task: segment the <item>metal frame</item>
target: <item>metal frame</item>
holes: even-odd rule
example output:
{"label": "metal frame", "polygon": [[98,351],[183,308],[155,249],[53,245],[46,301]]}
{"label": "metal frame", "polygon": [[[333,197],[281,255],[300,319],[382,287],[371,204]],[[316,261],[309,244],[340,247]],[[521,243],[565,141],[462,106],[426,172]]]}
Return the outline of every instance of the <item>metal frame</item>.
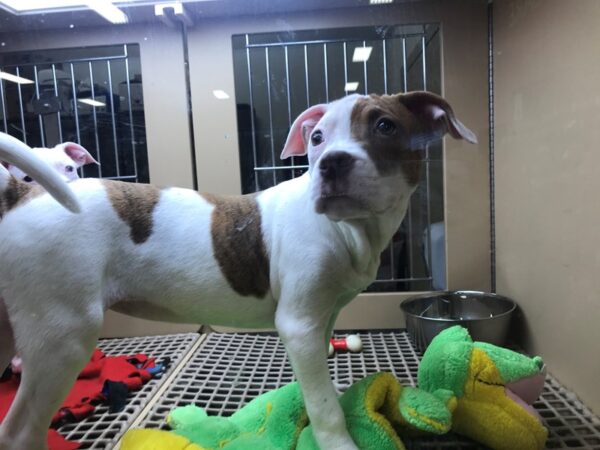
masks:
{"label": "metal frame", "polygon": [[488,123],[489,131],[489,167],[490,209],[490,282],[491,292],[496,293],[496,232],[495,209],[495,138],[494,91],[494,63],[493,40],[493,1],[488,2],[488,101],[489,119]]}

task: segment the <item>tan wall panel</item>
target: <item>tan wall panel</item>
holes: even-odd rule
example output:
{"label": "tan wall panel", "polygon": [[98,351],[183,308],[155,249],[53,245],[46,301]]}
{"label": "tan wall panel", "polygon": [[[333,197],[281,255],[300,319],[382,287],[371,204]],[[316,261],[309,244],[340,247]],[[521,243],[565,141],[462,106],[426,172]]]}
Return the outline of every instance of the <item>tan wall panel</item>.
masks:
{"label": "tan wall panel", "polygon": [[532,1],[503,0],[494,2],[495,34],[497,247],[498,291],[518,300],[526,318],[523,330],[527,349],[542,356],[552,373],[581,396],[581,400],[600,413],[600,351],[598,347],[600,340],[598,297],[600,290],[600,233],[597,228],[600,218],[600,180],[598,176],[600,131],[598,124],[600,61],[597,57],[600,34],[600,3],[595,0],[580,0],[573,2],[558,0]]}
{"label": "tan wall panel", "polygon": [[[450,289],[489,289],[489,201],[487,135],[487,2],[478,0],[448,2],[436,1],[416,2],[406,6],[383,7],[368,9],[325,11],[319,13],[204,21],[190,30],[189,43],[196,150],[200,191],[240,194],[240,181],[234,88],[231,35],[247,33],[394,24],[442,23],[442,68],[445,94],[464,123],[478,135],[480,143],[474,146],[447,138],[445,146],[445,168],[448,280]],[[342,311],[336,326],[346,328],[391,328],[404,326],[404,319],[398,308],[399,302],[407,295],[395,293],[361,297]],[[222,89],[232,96],[227,100],[217,100],[212,94],[213,89]]]}

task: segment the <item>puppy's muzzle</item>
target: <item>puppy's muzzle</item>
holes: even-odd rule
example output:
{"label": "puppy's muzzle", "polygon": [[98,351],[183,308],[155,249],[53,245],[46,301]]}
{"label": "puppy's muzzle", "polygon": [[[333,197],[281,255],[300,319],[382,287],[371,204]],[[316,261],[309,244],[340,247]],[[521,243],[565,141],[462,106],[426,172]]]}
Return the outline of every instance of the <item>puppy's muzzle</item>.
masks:
{"label": "puppy's muzzle", "polygon": [[325,182],[338,181],[344,179],[350,172],[354,166],[356,159],[351,155],[341,151],[335,151],[324,155],[319,164],[319,171],[323,181]]}

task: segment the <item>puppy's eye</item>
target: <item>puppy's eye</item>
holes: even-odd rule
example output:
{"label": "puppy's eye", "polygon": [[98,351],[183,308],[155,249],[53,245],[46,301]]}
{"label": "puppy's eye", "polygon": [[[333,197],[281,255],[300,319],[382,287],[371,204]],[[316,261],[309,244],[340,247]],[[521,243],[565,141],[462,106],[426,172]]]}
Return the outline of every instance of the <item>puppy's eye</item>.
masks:
{"label": "puppy's eye", "polygon": [[396,130],[396,125],[391,120],[384,118],[378,120],[375,127],[377,132],[383,135],[388,136],[393,134]]}
{"label": "puppy's eye", "polygon": [[321,144],[323,141],[324,140],[323,137],[322,131],[318,130],[316,130],[311,136],[311,142],[313,146],[317,146]]}
{"label": "puppy's eye", "polygon": [[74,167],[69,165],[65,167],[66,172],[70,172],[69,173],[74,171]]}
{"label": "puppy's eye", "polygon": [[24,182],[29,183],[33,182],[34,181],[30,176],[26,175],[23,179]]}

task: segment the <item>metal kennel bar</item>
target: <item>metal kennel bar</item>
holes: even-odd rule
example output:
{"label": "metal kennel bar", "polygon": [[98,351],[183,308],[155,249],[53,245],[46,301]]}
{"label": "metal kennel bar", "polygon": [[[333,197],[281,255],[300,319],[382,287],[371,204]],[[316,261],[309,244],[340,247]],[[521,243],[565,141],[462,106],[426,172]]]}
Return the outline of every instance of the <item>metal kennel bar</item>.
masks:
{"label": "metal kennel bar", "polygon": [[[60,110],[56,112],[58,125],[59,137],[59,142],[63,142],[63,134],[62,127],[61,114]],[[56,65],[52,63],[52,70],[54,87],[55,95],[58,96],[58,88],[56,74]]]}
{"label": "metal kennel bar", "polygon": [[[249,35],[247,34],[245,35],[246,41],[246,49],[247,71],[248,78],[249,96],[250,110],[254,112],[254,103],[253,88],[251,66],[250,50],[249,41]],[[252,147],[254,162],[255,169],[258,165],[257,153],[256,140],[256,130],[254,114],[250,114],[251,125]],[[260,190],[258,178],[257,176],[254,177],[255,183],[255,188],[257,191]]]}
{"label": "metal kennel bar", "polygon": [[[77,106],[77,88],[75,84],[75,72],[73,66],[73,62],[69,62],[69,66],[71,69],[71,84],[73,91],[73,104]],[[77,142],[81,142],[81,135],[79,129],[79,115],[75,107],[75,130],[77,134]],[[81,171],[83,175],[83,167]]]}
{"label": "metal kennel bar", "polygon": [[133,161],[134,175],[137,181],[138,173],[137,159],[134,155],[137,155],[136,140],[134,126],[132,100],[131,90],[130,73],[128,53],[128,49],[125,44],[124,49],[126,58],[125,59],[126,80],[126,84],[128,107],[128,112],[129,120],[131,125],[130,130],[131,143],[132,151],[134,156]]}
{"label": "metal kennel bar", "polygon": [[[21,123],[21,128],[23,135],[23,141],[26,145],[27,143],[27,136],[25,122],[23,103],[22,91],[21,87],[21,83],[18,83],[17,87],[18,91],[19,106]],[[19,78],[20,74],[20,68],[16,66],[16,74]]]}
{"label": "metal kennel bar", "polygon": [[[94,128],[94,134],[96,145],[96,149],[100,148],[98,129],[97,115],[96,106],[92,106],[92,113]],[[90,81],[91,100],[96,101],[94,85],[93,69],[91,60],[88,62]],[[101,159],[100,152],[98,152],[97,159],[99,166],[99,177],[102,178],[102,163]],[[76,105],[73,109],[77,110]]]}
{"label": "metal kennel bar", "polygon": [[[290,165],[278,164],[276,130],[273,122],[277,111],[285,112],[289,128],[294,119],[292,100],[294,93],[291,78],[296,74],[295,92],[302,89],[296,97],[296,108],[306,95],[306,107],[311,106],[312,94],[323,95],[326,102],[330,100],[330,83],[344,82],[344,90],[349,80],[348,45],[353,44],[366,47],[368,42],[379,50],[383,59],[383,93],[389,93],[390,85],[387,72],[394,69],[393,65],[402,64],[401,90],[409,91],[409,69],[422,72],[420,86],[427,90],[429,64],[426,53],[429,37],[424,26],[422,33],[407,32],[377,39],[301,39],[294,41],[278,41],[276,36],[272,42],[252,43],[253,35],[244,34],[245,67],[246,81],[249,94],[251,145],[255,191],[271,186],[262,184],[268,179],[274,185],[286,178],[293,178],[308,169],[308,165],[299,163],[298,158],[292,158]],[[406,238],[405,256],[395,255],[398,250],[391,244],[386,251],[389,269],[379,275],[374,285],[405,283],[409,290],[415,288],[414,282],[422,289],[430,288],[432,281],[431,271],[432,251],[431,223],[430,160],[429,151],[427,149],[424,164],[424,174],[418,198],[412,200],[422,202],[419,206],[410,201],[404,225]],[[318,76],[318,69],[310,68],[320,62],[309,58],[309,51],[322,52],[322,77],[324,84],[311,85],[310,72],[312,77]],[[367,94],[372,84],[369,78],[368,61],[362,62],[359,91]],[[264,104],[263,124],[260,130],[254,112],[262,100]],[[285,73],[281,91],[275,89],[272,80],[276,73]],[[332,75],[331,60],[336,55],[341,67],[337,75]],[[275,60],[272,51],[282,49],[282,61]],[[407,44],[409,38],[414,45],[409,58]],[[266,138],[263,145],[264,149],[257,144],[257,139]],[[423,262],[415,263],[418,258],[428,261],[429,267]],[[419,249],[423,238],[426,242],[421,253]],[[311,91],[316,86],[325,92]],[[398,290],[394,287],[390,288],[383,287],[382,290]],[[414,214],[416,205],[420,214]],[[404,260],[406,268],[400,270]],[[265,52],[259,57],[257,51]],[[299,49],[292,54],[293,47]],[[267,78],[263,78],[265,69]],[[294,71],[290,70],[293,63]]]}
{"label": "metal kennel bar", "polygon": [[2,109],[4,132],[7,132],[8,128],[6,112],[6,105],[4,88],[4,84],[3,80],[0,79],[0,105]]}
{"label": "metal kennel bar", "polygon": [[[406,38],[402,38],[402,42],[403,80],[403,88],[404,92],[408,92],[408,78],[407,59],[406,42]],[[412,202],[409,202],[407,213],[408,220],[407,221],[408,234],[412,239],[413,234],[413,230],[412,223],[413,225],[412,208]],[[414,268],[413,261],[413,245],[409,244],[408,246],[409,260],[409,273],[413,273]]]}
{"label": "metal kennel bar", "polygon": [[[39,102],[40,98],[39,86],[38,77],[38,73],[37,66],[35,65],[33,66],[34,74],[35,90],[36,94],[36,98]],[[44,147],[46,147],[45,140],[45,135],[42,115],[38,115],[38,119],[40,131],[40,135],[43,148]]]}
{"label": "metal kennel bar", "polygon": [[[65,50],[72,50],[74,55],[81,56],[82,49],[62,49],[46,52],[43,60],[23,62],[19,59],[11,56],[0,66],[0,70],[23,77],[25,72],[32,78],[33,88],[0,78],[0,103],[3,131],[14,135],[28,144],[34,143],[46,147],[71,139],[82,145],[85,139],[89,149],[101,166],[93,170],[82,167],[79,171],[81,176],[88,174],[99,177],[128,181],[139,181],[140,153],[146,151],[137,141],[146,139],[141,136],[136,139],[136,126],[143,121],[134,119],[130,62],[131,55],[128,43],[115,47],[115,53],[95,57],[65,57]],[[42,89],[58,103],[50,110],[38,109],[52,106],[50,101],[44,102],[48,97],[42,99]],[[81,100],[102,101],[103,105],[82,104]],[[52,138],[47,136],[51,128]],[[11,100],[7,102],[7,94]]]}
{"label": "metal kennel bar", "polygon": [[[295,380],[283,346],[278,337],[272,334],[248,333],[229,334],[213,333],[208,335],[198,348],[145,415],[138,420],[136,427],[151,428],[166,428],[166,418],[169,412],[176,407],[192,404],[202,407],[211,415],[229,416],[259,395]],[[422,354],[415,349],[406,331],[383,330],[358,332],[364,345],[361,353],[339,353],[328,359],[330,373],[335,383],[343,390],[367,375],[383,371],[390,372],[405,386],[416,386],[418,367]],[[548,376],[541,397],[534,405],[549,431],[546,448],[600,450],[600,420],[552,376]],[[407,449],[464,449],[475,450],[483,447],[466,438],[452,434],[439,437],[408,438],[402,437]]]}

